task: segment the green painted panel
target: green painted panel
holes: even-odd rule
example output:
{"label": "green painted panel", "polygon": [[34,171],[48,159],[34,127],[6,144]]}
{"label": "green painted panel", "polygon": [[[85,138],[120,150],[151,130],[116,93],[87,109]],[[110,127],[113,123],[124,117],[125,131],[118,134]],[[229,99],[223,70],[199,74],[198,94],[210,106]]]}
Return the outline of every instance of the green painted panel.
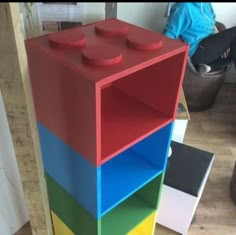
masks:
{"label": "green painted panel", "polygon": [[155,209],[157,208],[157,204],[159,196],[160,188],[162,180],[162,175],[164,174],[161,174],[153,180],[140,190],[137,192],[137,196],[141,198],[143,200],[150,206]]}
{"label": "green painted panel", "polygon": [[162,197],[162,190],[164,181],[165,173],[166,172],[163,172],[160,183],[160,187],[158,187],[159,189],[158,196],[157,205],[157,209],[158,211],[161,195]]}
{"label": "green painted panel", "polygon": [[144,201],[139,200],[137,197],[133,196],[127,200],[123,203],[118,206],[117,207],[102,218],[102,235],[123,235],[130,231],[136,226],[143,220],[152,213],[153,213],[154,209],[150,207],[147,206]]}
{"label": "green painted panel", "polygon": [[100,235],[100,221],[98,221],[88,212],[77,203],[59,184],[46,173],[45,172],[46,178],[48,191],[50,207],[60,218],[69,229],[77,235]]}

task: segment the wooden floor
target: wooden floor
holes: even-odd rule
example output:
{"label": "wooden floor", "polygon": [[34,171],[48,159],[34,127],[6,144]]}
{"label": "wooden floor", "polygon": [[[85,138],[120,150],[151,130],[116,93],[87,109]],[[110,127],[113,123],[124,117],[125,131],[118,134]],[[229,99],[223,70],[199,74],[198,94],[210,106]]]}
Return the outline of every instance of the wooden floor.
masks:
{"label": "wooden floor", "polygon": [[[206,111],[195,113],[190,113],[191,119],[189,122],[187,129],[184,143],[195,147],[215,153],[215,160],[198,207],[196,213],[195,219],[189,230],[188,235],[236,235],[236,208],[230,199],[229,190],[229,184],[232,176],[232,172],[236,158],[236,84],[226,84],[222,89],[213,107]],[[176,233],[157,224],[155,235],[175,235]],[[29,223],[15,235],[31,235]]]}
{"label": "wooden floor", "polygon": [[[196,215],[195,219],[189,230],[188,235],[236,235],[236,207],[232,202],[229,193],[229,185],[235,161],[236,161],[236,84],[229,84],[224,86],[217,98],[216,102],[213,107],[206,111],[195,113],[190,113],[191,120],[189,122],[186,133],[184,143],[201,149],[215,153],[215,160],[204,191],[195,215]],[[157,225],[155,235],[175,235],[176,233]]]}

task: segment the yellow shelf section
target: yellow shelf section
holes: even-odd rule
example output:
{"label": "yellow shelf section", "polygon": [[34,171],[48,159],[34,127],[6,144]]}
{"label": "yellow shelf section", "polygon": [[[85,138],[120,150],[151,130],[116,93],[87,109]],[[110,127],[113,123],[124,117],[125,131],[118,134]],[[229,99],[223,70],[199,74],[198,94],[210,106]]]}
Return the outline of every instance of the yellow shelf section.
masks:
{"label": "yellow shelf section", "polygon": [[52,210],[51,212],[52,216],[52,220],[54,229],[54,235],[75,235],[62,221]]}
{"label": "yellow shelf section", "polygon": [[157,214],[157,212],[154,212],[150,215],[137,226],[129,233],[126,235],[153,235],[154,233],[156,220]]}

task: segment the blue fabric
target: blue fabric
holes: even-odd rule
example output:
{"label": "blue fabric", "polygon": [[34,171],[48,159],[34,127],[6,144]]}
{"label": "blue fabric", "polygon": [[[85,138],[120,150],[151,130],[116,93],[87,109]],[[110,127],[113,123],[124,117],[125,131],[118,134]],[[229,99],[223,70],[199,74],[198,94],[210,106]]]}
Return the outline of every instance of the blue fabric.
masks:
{"label": "blue fabric", "polygon": [[199,3],[193,2],[195,3],[176,3],[172,6],[170,14],[168,18],[166,26],[163,32],[167,37],[174,39],[180,39],[190,45],[189,56],[191,57],[196,51],[200,41],[209,35],[214,34],[215,30],[215,14],[213,9],[211,3]]}

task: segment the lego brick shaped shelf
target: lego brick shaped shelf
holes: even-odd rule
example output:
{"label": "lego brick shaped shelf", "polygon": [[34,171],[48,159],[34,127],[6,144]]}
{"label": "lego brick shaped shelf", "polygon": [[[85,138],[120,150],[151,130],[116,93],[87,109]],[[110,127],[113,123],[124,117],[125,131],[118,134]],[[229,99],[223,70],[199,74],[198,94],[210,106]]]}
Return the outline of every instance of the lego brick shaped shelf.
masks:
{"label": "lego brick shaped shelf", "polygon": [[33,94],[36,111],[42,153],[55,234],[60,234],[61,229],[66,234],[115,234],[119,235],[128,234],[153,234],[166,164],[168,151],[181,87],[186,64],[188,46],[181,42],[169,39],[162,35],[116,19],[109,19],[56,33],[46,35],[26,41],[26,46]]}

